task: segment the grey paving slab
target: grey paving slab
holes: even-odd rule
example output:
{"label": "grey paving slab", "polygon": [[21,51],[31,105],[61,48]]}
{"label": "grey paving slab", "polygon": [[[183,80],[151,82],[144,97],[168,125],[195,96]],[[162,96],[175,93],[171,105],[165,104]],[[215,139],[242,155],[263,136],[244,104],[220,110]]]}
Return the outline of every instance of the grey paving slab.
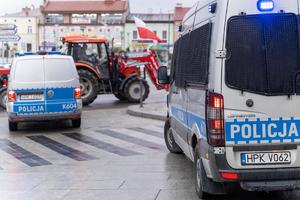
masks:
{"label": "grey paving slab", "polygon": [[127,142],[135,144],[146,147],[152,149],[165,151],[166,149],[165,147],[156,143],[155,143],[145,140],[139,138],[126,135],[112,130],[106,129],[104,130],[96,130],[97,133],[104,134],[104,135],[119,139]]}
{"label": "grey paving slab", "polygon": [[142,133],[153,136],[160,138],[161,138],[165,137],[163,136],[163,132],[160,132],[153,130],[145,128],[135,127],[131,128],[127,128],[130,130],[132,130]]}
{"label": "grey paving slab", "polygon": [[158,190],[157,190],[152,189],[143,191],[139,190],[91,190],[87,191],[83,190],[72,190],[62,199],[65,200],[154,200],[158,192]]}
{"label": "grey paving slab", "polygon": [[21,161],[27,165],[31,167],[47,165],[48,165],[52,164],[48,161],[40,157],[33,153],[28,151],[14,143],[6,139],[1,139],[0,142],[0,149],[11,155],[17,159]]}
{"label": "grey paving slab", "polygon": [[26,136],[30,139],[58,153],[73,159],[79,161],[83,161],[92,160],[96,159],[96,157],[89,155],[83,152],[77,150],[73,148],[67,146],[61,143],[51,139],[45,136]]}
{"label": "grey paving slab", "polygon": [[87,144],[95,147],[102,150],[112,153],[122,156],[126,156],[141,155],[140,153],[133,151],[129,149],[122,148],[118,146],[105,142],[98,140],[94,138],[77,133],[63,133],[64,136],[69,137],[76,140]]}

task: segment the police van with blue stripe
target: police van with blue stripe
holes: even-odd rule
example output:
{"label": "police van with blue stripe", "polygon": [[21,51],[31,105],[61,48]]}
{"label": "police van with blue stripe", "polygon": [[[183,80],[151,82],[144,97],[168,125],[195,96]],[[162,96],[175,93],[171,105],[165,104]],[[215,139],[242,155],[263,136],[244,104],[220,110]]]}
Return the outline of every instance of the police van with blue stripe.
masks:
{"label": "police van with blue stripe", "polygon": [[207,194],[227,194],[227,188],[233,185],[249,191],[265,191],[292,190],[300,188],[300,49],[299,44],[300,0],[201,0],[187,13],[180,28],[181,36],[175,44],[170,76],[166,67],[161,67],[158,74],[160,83],[171,83],[171,88],[168,97],[168,119],[165,126],[165,135],[166,145],[172,153],[183,153],[194,162],[196,174],[196,191],[201,198]]}
{"label": "police van with blue stripe", "polygon": [[82,104],[81,99],[79,77],[72,57],[61,55],[51,55],[44,53],[41,55],[26,55],[15,58],[12,65],[8,85],[7,109],[9,120],[9,129],[12,131],[17,131],[19,122],[36,121],[61,120],[71,120],[74,128],[80,127],[81,123],[81,114]]}

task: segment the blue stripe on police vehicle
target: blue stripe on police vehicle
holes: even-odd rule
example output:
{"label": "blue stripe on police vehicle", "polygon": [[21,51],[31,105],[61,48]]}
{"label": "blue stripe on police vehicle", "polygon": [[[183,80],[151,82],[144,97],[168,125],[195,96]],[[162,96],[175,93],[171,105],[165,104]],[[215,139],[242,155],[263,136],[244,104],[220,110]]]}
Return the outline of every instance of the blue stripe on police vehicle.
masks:
{"label": "blue stripe on police vehicle", "polygon": [[31,101],[18,101],[14,103],[14,112],[19,114],[22,115],[39,114],[46,113],[61,113],[72,112],[77,109],[77,102],[74,98],[74,88],[48,88],[44,90],[39,89],[33,90],[35,89],[25,90],[16,90],[17,94],[37,92],[39,92],[43,91],[43,99],[39,100]]}
{"label": "blue stripe on police vehicle", "polygon": [[205,119],[195,114],[184,110],[172,105],[171,108],[171,114],[176,120],[181,122],[182,123],[187,127],[190,129],[192,129],[195,124],[198,126],[200,133],[205,135],[202,135],[206,137],[206,124]]}
{"label": "blue stripe on police vehicle", "polygon": [[243,120],[239,120],[235,119],[232,121],[227,121],[225,125],[226,139],[226,143],[236,144],[263,143],[271,143],[294,142],[300,142],[299,130],[300,126],[300,119],[294,119],[292,116],[291,118],[267,119],[257,119],[253,121],[247,119]]}

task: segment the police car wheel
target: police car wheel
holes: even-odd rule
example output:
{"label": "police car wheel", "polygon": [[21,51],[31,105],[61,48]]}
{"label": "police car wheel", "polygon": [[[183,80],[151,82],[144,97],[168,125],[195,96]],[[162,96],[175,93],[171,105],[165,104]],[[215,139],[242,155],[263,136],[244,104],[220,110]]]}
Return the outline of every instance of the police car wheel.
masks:
{"label": "police car wheel", "polygon": [[81,124],[81,118],[77,119],[72,120],[72,127],[75,128],[80,128]]}
{"label": "police car wheel", "polygon": [[18,129],[18,123],[17,122],[13,122],[9,121],[9,130],[12,131],[17,131]]}
{"label": "police car wheel", "polygon": [[6,109],[7,93],[7,90],[5,89],[4,89],[0,91],[0,106],[4,109]]}
{"label": "police car wheel", "polygon": [[[134,77],[127,81],[124,88],[124,95],[130,103],[139,103],[140,101],[141,95],[142,97],[142,101],[145,101],[148,97],[150,92],[148,83],[144,80],[142,78],[142,80],[136,77]],[[141,93],[141,88],[142,90],[142,96]],[[142,83],[142,88],[141,85],[141,81]]]}
{"label": "police car wheel", "polygon": [[183,153],[182,152],[181,148],[177,145],[174,139],[173,133],[172,132],[172,128],[171,130],[169,119],[168,119],[165,124],[164,131],[164,137],[166,145],[168,149],[171,153],[179,154]]}
{"label": "police car wheel", "polygon": [[200,155],[199,154],[199,144],[197,144],[195,150],[195,159],[194,163],[195,167],[196,181],[195,185],[196,191],[197,194],[200,199],[204,199],[208,198],[208,193],[207,193],[203,190],[205,182],[206,183],[207,178],[205,174],[203,165],[201,159]]}

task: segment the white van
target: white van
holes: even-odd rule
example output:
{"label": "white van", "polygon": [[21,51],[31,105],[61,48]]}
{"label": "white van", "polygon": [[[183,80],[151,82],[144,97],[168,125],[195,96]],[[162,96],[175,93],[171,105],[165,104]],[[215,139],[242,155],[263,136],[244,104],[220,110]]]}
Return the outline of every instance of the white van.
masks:
{"label": "white van", "polygon": [[62,120],[72,120],[72,124],[75,129],[81,126],[81,114],[82,104],[81,99],[79,77],[72,57],[59,55],[30,55],[28,56],[19,57],[14,60],[11,68],[8,85],[8,94],[7,109],[9,120],[9,129],[13,131],[17,130],[19,122],[35,121]]}
{"label": "white van", "polygon": [[254,191],[294,190],[300,188],[300,90],[299,9],[299,0],[201,0],[188,12],[184,19],[182,29],[182,35],[175,45],[170,77],[165,67],[159,68],[159,75],[160,83],[171,83],[171,88],[168,97],[168,119],[165,126],[165,133],[166,145],[172,153],[183,153],[194,162],[197,176],[196,181],[196,191],[201,198],[206,194],[225,194],[229,185],[238,185],[245,190]]}

